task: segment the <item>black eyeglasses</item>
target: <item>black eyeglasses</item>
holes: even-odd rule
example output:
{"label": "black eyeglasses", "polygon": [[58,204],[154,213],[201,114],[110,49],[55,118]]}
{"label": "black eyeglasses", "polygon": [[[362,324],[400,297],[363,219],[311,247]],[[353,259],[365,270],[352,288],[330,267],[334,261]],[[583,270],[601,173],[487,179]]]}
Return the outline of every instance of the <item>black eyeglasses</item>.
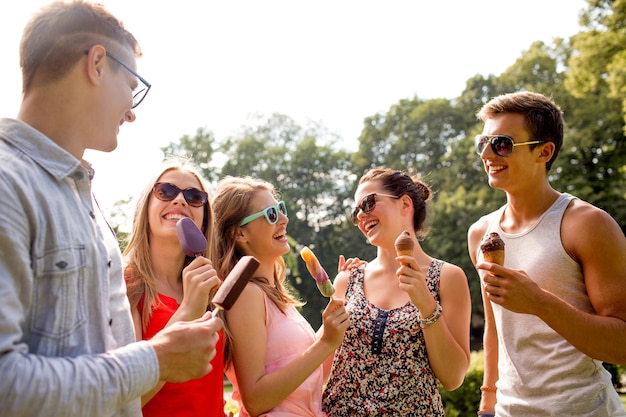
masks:
{"label": "black eyeglasses", "polygon": [[240,226],[243,226],[256,219],[264,216],[268,223],[272,225],[277,223],[279,219],[279,212],[283,213],[283,214],[288,217],[286,205],[284,201],[280,201],[276,206],[271,206],[264,209],[258,212],[253,214],[246,217],[241,221]]}
{"label": "black eyeglasses", "polygon": [[511,137],[504,135],[480,135],[476,135],[474,141],[476,153],[481,155],[484,149],[489,142],[491,148],[496,155],[503,157],[507,157],[511,155],[515,147],[518,146],[543,143],[547,142],[538,140],[519,143],[515,143]]}
{"label": "black eyeglasses", "polygon": [[379,196],[387,197],[397,199],[401,198],[399,196],[377,193],[373,193],[364,197],[360,202],[353,210],[350,216],[351,220],[355,226],[359,224],[358,216],[361,211],[365,214],[369,213],[375,209],[376,205],[376,197]]}
{"label": "black eyeglasses", "polygon": [[207,203],[208,199],[208,194],[201,190],[191,187],[183,190],[173,184],[157,182],[153,188],[153,195],[158,199],[162,201],[172,201],[182,192],[185,200],[189,206],[196,207],[200,207]]}
{"label": "black eyeglasses", "polygon": [[127,70],[132,74],[140,81],[144,84],[145,88],[143,88],[137,92],[133,96],[133,104],[131,108],[134,109],[143,101],[151,87],[151,84],[119,59],[109,52],[107,50],[106,55],[115,61]]}

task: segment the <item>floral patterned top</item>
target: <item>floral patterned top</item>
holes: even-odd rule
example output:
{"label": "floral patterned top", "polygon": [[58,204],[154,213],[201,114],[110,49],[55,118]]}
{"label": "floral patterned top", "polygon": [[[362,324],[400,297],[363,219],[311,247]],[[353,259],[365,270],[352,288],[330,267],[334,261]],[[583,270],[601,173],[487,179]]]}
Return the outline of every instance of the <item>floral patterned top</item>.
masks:
{"label": "floral patterned top", "polygon": [[[330,377],[323,397],[323,409],[330,416],[336,417],[362,415],[375,416],[444,416],[444,410],[439,390],[439,382],[430,367],[423,333],[419,325],[419,311],[410,301],[402,307],[390,310],[383,310],[370,303],[366,298],[363,290],[364,268],[352,270],[346,290],[346,308],[350,311],[351,324],[344,336],[342,344],[335,354]],[[432,295],[439,301],[440,273],[443,261],[433,259],[427,274],[427,285]]]}

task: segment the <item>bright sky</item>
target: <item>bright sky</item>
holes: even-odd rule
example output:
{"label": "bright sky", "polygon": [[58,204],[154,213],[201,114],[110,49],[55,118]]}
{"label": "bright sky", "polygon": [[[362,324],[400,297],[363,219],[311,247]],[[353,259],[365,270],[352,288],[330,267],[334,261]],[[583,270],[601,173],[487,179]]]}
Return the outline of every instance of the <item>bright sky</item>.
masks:
{"label": "bright sky", "polygon": [[[355,149],[364,118],[386,110],[403,98],[455,98],[461,95],[467,80],[474,75],[500,74],[537,40],[549,43],[556,37],[566,38],[578,32],[578,14],[586,5],[585,0],[529,0],[522,3],[497,0],[459,0],[437,1],[415,0],[320,0],[307,2],[292,0],[247,0],[235,1],[193,0],[164,1],[144,0],[100,0],[139,40],[144,56],[138,60],[138,73],[154,85],[146,99],[136,110],[137,121],[121,126],[118,149],[111,153],[90,152],[85,156],[96,167],[95,192],[106,211],[117,201],[138,193],[157,170],[162,157],[161,147],[186,135],[194,135],[198,128],[208,128],[219,140],[232,135],[254,114],[270,115],[275,112],[286,114],[302,125],[314,120],[341,136],[347,149]],[[5,6],[0,14],[0,117],[15,117],[21,100],[21,77],[18,58],[18,46],[23,28],[31,15],[48,2],[41,0],[19,0]]]}

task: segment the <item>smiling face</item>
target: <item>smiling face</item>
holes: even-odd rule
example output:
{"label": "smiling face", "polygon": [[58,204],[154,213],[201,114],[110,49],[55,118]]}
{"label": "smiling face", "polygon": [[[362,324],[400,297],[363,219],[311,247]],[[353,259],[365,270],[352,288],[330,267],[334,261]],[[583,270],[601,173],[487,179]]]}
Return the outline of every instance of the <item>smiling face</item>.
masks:
{"label": "smiling face", "polygon": [[[535,187],[538,179],[546,178],[545,159],[540,157],[545,144],[539,144],[534,149],[529,145],[515,147],[512,153],[506,157],[498,156],[489,146],[485,146],[480,156],[483,162],[484,168],[488,175],[489,186],[509,192],[522,188]],[[516,144],[539,139],[531,137],[526,127],[523,115],[514,113],[501,113],[486,119],[483,131],[483,135],[503,135],[510,136]]]}
{"label": "smiling face", "polygon": [[[158,238],[173,239],[177,239],[176,224],[182,217],[190,217],[198,227],[202,228],[204,213],[204,206],[196,207],[191,206],[186,202],[182,192],[170,201],[162,201],[151,194],[148,210],[148,217],[150,228],[150,238],[151,242]],[[158,180],[158,182],[165,183],[171,183],[183,190],[189,188],[193,188],[202,189],[201,185],[197,178],[192,174],[188,172],[175,169],[165,172]]]}
{"label": "smiling face", "polygon": [[356,217],[359,220],[357,225],[361,231],[372,245],[379,246],[391,238],[392,242],[397,235],[396,230],[402,230],[407,226],[402,223],[410,220],[410,217],[402,216],[402,206],[404,198],[408,199],[408,196],[396,198],[382,187],[380,181],[368,181],[359,185],[355,194],[355,204],[361,204],[365,198],[373,193],[376,193],[374,206],[368,214],[360,210]]}
{"label": "smiling face", "polygon": [[[241,233],[238,243],[243,252],[260,260],[266,260],[273,263],[275,258],[285,255],[290,250],[286,235],[286,228],[289,221],[287,216],[283,213],[279,211],[277,223],[271,225],[267,220],[265,216],[261,216],[240,227]],[[250,202],[250,212],[244,214],[247,216],[261,211],[270,207],[274,207],[279,203],[269,190],[261,189],[255,193]]]}

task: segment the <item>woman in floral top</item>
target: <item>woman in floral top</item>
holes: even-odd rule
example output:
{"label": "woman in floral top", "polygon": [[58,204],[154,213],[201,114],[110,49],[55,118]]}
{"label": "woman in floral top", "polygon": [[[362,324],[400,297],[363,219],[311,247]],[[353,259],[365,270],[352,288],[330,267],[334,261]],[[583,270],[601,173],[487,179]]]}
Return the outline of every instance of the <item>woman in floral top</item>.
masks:
{"label": "woman in floral top", "polygon": [[[459,267],[433,258],[424,252],[417,240],[417,236],[423,237],[427,202],[431,194],[430,188],[417,177],[412,177],[403,172],[382,168],[373,168],[361,178],[354,198],[358,203],[352,214],[352,219],[371,244],[377,247],[377,256],[365,266],[351,271],[340,272],[335,281],[336,297],[345,297],[351,318],[351,324],[333,358],[330,376],[323,398],[323,409],[330,416],[443,416],[444,412],[439,390],[440,383],[446,390],[453,390],[461,385],[469,365],[469,335],[471,306],[467,278]],[[415,245],[412,255],[397,256],[394,244],[397,237],[405,230],[409,232]]]}

